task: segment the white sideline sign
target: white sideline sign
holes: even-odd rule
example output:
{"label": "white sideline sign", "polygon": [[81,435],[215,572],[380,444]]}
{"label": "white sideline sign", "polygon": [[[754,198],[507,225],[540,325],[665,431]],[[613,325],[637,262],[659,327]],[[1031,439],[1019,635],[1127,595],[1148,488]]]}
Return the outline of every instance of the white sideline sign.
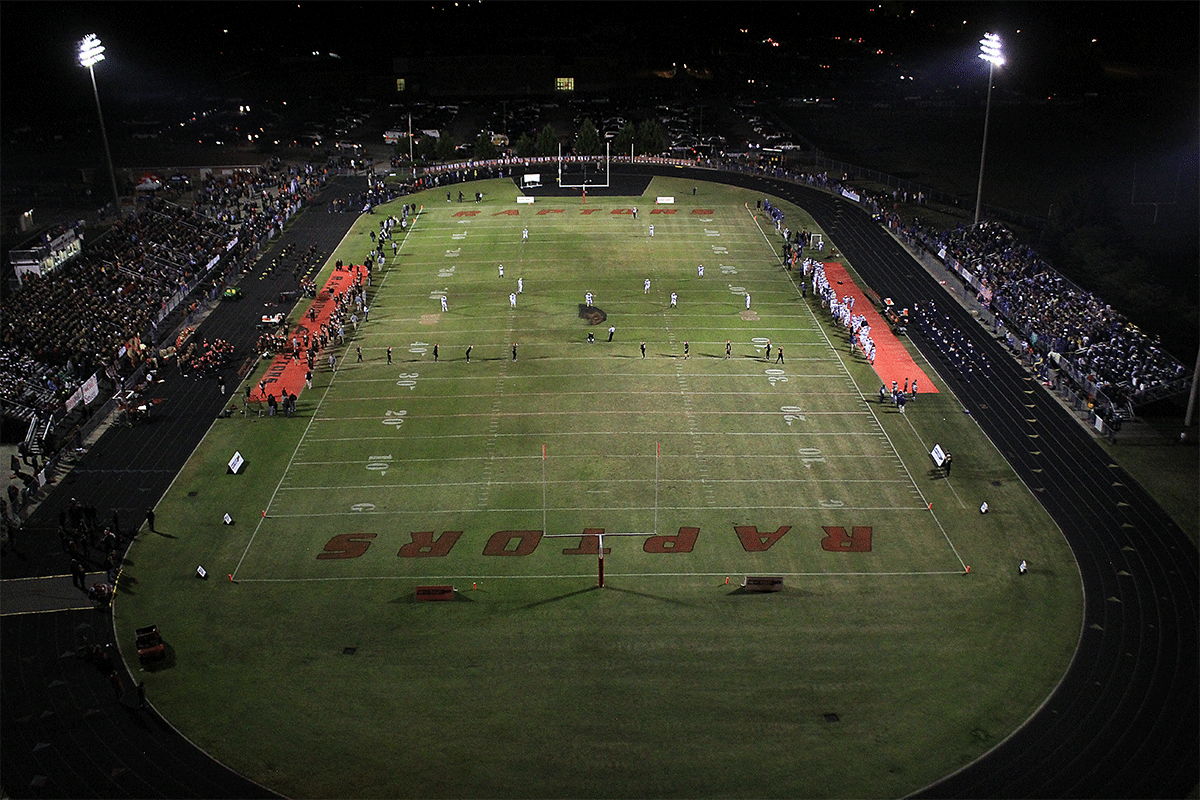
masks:
{"label": "white sideline sign", "polygon": [[238,450],[235,453],[228,463],[229,470],[234,474],[238,473],[244,463],[244,459]]}
{"label": "white sideline sign", "polygon": [[939,444],[935,444],[930,454],[938,467],[942,466],[945,459],[945,454]]}
{"label": "white sideline sign", "polygon": [[535,201],[535,197],[525,196],[518,196],[515,201],[519,204],[533,204]]}
{"label": "white sideline sign", "polygon": [[656,198],[656,204],[674,204],[675,201],[673,196],[661,196]]}

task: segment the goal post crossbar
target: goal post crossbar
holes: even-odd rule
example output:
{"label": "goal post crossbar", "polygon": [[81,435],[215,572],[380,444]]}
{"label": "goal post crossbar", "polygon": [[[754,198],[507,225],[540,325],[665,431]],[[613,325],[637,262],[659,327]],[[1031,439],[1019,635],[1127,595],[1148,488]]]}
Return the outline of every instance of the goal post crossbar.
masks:
{"label": "goal post crossbar", "polygon": [[605,532],[601,533],[582,533],[560,534],[543,534],[542,538],[579,538],[585,536],[609,537],[610,536],[654,536],[658,534],[647,532]]}

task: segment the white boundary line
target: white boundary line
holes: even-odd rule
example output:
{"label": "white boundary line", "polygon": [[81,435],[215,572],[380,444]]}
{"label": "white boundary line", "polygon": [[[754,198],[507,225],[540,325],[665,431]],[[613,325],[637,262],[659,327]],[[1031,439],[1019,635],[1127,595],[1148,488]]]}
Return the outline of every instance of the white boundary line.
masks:
{"label": "white boundary line", "polygon": [[[267,519],[267,514],[289,473],[300,449],[306,442],[308,433],[312,426],[317,420],[320,409],[333,387],[334,382],[341,370],[335,370],[332,375],[305,428],[298,440],[297,444],[275,488],[267,502],[262,515],[259,519],[231,575],[231,579],[237,580],[237,575],[263,523]],[[415,228],[420,214],[416,214],[401,243],[401,247],[407,243],[407,238]],[[353,225],[334,249],[335,254],[354,230]],[[382,289],[384,283],[390,270],[384,270],[378,288]],[[353,336],[346,346],[346,353],[355,340]],[[398,251],[395,258],[399,260]],[[341,358],[337,363],[341,364]],[[358,219],[362,219],[360,214]]]}
{"label": "white boundary line", "polygon": [[[533,507],[497,509],[461,508],[447,508],[431,512],[427,510],[363,511],[346,511],[317,513],[271,514],[272,519],[325,518],[344,517],[420,515],[424,517],[443,515],[480,514],[499,515],[539,513],[540,507]],[[759,506],[754,510],[787,512],[798,511],[866,511],[885,512],[894,514],[911,512],[928,513],[928,509],[923,505],[909,506],[880,506],[842,505],[834,507],[818,505],[796,506],[775,506]],[[652,510],[653,507],[641,506],[616,507],[615,506],[558,507],[550,510],[557,514],[569,513],[594,512],[632,513]],[[745,511],[745,506],[695,506],[673,505],[662,508],[679,512],[730,511]]]}
{"label": "white boundary line", "polygon": [[[878,417],[873,405],[868,401],[844,362],[841,351],[833,345],[823,324],[821,324],[821,333],[849,382],[858,389],[862,398],[880,431],[886,439],[894,455],[899,461],[917,494],[926,505],[930,514],[954,555],[959,561],[965,571],[967,567],[937,515],[932,509],[932,504],[926,498]],[[794,290],[800,293],[793,275],[789,271],[788,278]],[[809,304],[803,303],[809,314],[820,323]],[[759,230],[765,240],[768,238],[759,225]],[[774,248],[767,239],[768,244],[774,253]],[[754,223],[758,225],[757,218]]]}
{"label": "white boundary line", "polygon": [[[595,578],[595,572],[583,573],[492,575],[470,574],[357,576],[290,578],[242,578],[238,583],[289,583],[346,581],[388,581],[471,580],[538,580]],[[787,572],[769,571],[771,575],[786,577],[906,577],[929,576],[962,576],[962,571],[937,570],[932,571],[838,572]],[[746,574],[745,569],[732,569],[724,572],[681,572],[607,573],[607,577],[674,577],[678,578],[717,577]],[[649,534],[630,534],[635,535],[653,535]]]}

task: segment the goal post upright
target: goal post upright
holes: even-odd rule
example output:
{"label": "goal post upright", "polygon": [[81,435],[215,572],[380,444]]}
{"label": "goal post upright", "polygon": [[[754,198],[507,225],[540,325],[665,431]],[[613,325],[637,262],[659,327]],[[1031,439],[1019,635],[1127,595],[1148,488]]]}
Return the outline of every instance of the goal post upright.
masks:
{"label": "goal post upright", "polygon": [[[610,188],[611,182],[610,143],[606,141],[605,146],[604,164],[605,166],[605,182],[602,184],[585,182],[578,184],[569,184],[563,183],[563,158],[561,154],[561,142],[559,145],[558,168],[558,184],[560,188],[578,188],[586,190],[588,188]],[[586,177],[586,162],[582,162],[585,164],[585,179]]]}

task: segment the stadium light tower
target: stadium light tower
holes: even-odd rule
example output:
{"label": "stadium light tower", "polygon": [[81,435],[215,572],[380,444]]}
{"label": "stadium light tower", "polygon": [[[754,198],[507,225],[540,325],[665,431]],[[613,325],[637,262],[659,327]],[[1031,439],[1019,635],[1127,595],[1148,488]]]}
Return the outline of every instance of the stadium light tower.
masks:
{"label": "stadium light tower", "polygon": [[985,122],[981,155],[980,169],[974,223],[977,227],[980,217],[984,166],[986,154],[986,149],[988,126],[990,115],[990,102],[994,70],[997,66],[1002,66],[1005,62],[1001,49],[1001,41],[998,35],[991,33],[985,33],[984,38],[980,40],[980,52],[977,57],[989,63],[988,78],[988,88],[985,115]]}
{"label": "stadium light tower", "polygon": [[105,59],[104,53],[105,49],[95,34],[89,34],[79,42],[78,55],[80,65],[89,70],[95,98],[110,179],[115,204],[115,213],[120,214],[120,199],[115,178],[115,173],[106,134],[94,72],[94,65]]}

